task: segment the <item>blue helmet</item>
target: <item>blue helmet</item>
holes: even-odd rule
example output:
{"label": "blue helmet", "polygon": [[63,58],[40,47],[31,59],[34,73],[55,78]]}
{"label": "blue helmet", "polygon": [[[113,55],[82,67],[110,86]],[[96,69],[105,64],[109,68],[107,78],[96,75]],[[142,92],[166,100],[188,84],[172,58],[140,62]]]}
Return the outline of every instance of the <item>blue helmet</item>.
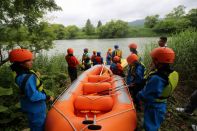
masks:
{"label": "blue helmet", "polygon": [[101,54],[101,52],[97,52],[97,56],[100,56]]}
{"label": "blue helmet", "polygon": [[114,45],[114,48],[117,49],[120,47],[118,45]]}
{"label": "blue helmet", "polygon": [[84,48],[84,52],[88,52],[88,48]]}

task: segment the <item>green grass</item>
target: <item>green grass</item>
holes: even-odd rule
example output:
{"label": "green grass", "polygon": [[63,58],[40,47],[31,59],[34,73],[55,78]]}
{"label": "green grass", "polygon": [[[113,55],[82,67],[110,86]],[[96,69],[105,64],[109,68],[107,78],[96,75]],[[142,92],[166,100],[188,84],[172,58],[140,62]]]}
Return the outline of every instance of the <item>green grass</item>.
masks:
{"label": "green grass", "polygon": [[195,80],[197,77],[197,31],[193,29],[188,29],[190,30],[187,30],[178,34],[173,35],[169,42],[169,47],[170,47],[175,51],[176,55],[175,64],[174,66],[175,68],[179,73],[182,80]]}

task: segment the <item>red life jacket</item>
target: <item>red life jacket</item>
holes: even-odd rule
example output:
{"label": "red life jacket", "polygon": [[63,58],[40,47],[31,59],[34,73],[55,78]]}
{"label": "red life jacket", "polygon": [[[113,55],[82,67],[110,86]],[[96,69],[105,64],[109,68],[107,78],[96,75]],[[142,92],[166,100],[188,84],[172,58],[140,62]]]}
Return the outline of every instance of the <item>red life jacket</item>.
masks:
{"label": "red life jacket", "polygon": [[102,64],[102,60],[101,56],[96,56],[95,58],[96,64]]}
{"label": "red life jacket", "polygon": [[67,55],[66,54],[65,58],[67,62],[69,67],[76,67],[79,63],[75,56]]}

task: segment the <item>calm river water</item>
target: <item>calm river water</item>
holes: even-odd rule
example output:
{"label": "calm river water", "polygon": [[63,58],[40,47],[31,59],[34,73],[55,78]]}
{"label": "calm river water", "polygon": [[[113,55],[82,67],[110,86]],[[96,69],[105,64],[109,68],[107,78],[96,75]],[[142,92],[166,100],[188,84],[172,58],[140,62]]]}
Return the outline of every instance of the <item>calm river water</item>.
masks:
{"label": "calm river water", "polygon": [[90,55],[92,55],[92,52],[93,50],[100,51],[102,56],[105,58],[106,53],[108,49],[109,48],[110,48],[114,49],[114,45],[116,44],[120,46],[119,47],[123,52],[123,56],[124,58],[128,56],[129,52],[129,50],[128,45],[132,42],[136,42],[138,46],[138,50],[141,54],[142,52],[145,44],[148,44],[153,43],[157,44],[158,38],[153,37],[149,38],[130,38],[112,39],[87,39],[69,40],[58,40],[54,41],[55,44],[53,49],[51,49],[45,53],[50,56],[58,54],[66,54],[67,47],[68,48],[73,48],[74,50],[74,55],[78,57],[79,58],[81,58],[83,51],[84,48],[88,48],[89,50]]}

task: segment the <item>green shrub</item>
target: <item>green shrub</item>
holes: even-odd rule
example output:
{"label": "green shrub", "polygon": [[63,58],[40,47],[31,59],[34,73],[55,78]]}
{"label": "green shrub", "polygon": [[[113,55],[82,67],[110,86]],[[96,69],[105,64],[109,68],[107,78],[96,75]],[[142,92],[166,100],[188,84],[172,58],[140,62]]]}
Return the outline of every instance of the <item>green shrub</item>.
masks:
{"label": "green shrub", "polygon": [[[197,33],[195,29],[189,29],[187,30],[182,32],[174,35],[170,38],[168,42],[168,46],[174,50],[176,54],[176,57],[174,65],[175,71],[176,69],[179,73],[181,81],[182,80],[196,80],[197,76],[196,72],[197,72]],[[148,66],[151,61],[150,55],[151,50],[157,46],[157,44],[147,44],[144,50],[144,63],[148,68]]]}
{"label": "green shrub", "polygon": [[175,51],[176,55],[175,64],[174,66],[176,70],[180,73],[180,78],[184,80],[193,80],[197,78],[197,41],[197,33],[195,29],[189,29],[185,31],[178,34],[173,35],[171,39],[169,41],[169,47],[170,47]]}

